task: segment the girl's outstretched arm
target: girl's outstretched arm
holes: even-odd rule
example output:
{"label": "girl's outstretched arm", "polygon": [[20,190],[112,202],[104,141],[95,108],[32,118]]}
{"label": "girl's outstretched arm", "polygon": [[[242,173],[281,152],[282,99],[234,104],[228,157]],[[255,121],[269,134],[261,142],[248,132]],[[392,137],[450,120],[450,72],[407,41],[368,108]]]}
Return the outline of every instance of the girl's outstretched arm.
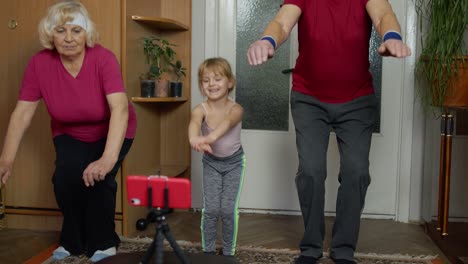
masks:
{"label": "girl's outstretched arm", "polygon": [[201,105],[198,105],[191,113],[190,124],[189,122],[188,133],[189,141],[191,146],[195,151],[212,153],[211,148],[207,142],[206,137],[200,136],[201,127],[205,114],[203,110]]}

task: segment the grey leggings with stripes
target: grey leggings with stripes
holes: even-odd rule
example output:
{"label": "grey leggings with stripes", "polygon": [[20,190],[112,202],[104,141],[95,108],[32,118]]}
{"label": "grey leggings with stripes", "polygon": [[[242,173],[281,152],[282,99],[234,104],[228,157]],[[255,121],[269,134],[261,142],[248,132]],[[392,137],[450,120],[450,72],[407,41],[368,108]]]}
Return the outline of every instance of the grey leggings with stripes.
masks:
{"label": "grey leggings with stripes", "polygon": [[221,218],[222,223],[223,245],[223,255],[234,255],[235,251],[237,236],[239,214],[238,213],[238,205],[243,183],[245,167],[245,156],[242,147],[229,157],[217,157],[208,154],[204,154],[203,159],[203,205],[201,226],[202,242],[203,251],[212,253],[216,251],[217,228],[218,219]]}

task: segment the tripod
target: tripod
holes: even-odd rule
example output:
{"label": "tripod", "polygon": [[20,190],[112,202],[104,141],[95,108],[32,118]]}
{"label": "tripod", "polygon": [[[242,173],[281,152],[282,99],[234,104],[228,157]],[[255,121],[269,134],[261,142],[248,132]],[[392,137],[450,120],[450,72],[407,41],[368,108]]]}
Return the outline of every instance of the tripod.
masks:
{"label": "tripod", "polygon": [[171,212],[168,205],[169,204],[168,200],[169,194],[168,196],[169,189],[168,191],[167,185],[164,190],[164,209],[152,207],[152,188],[148,186],[148,206],[149,212],[146,219],[139,219],[137,222],[137,230],[144,230],[149,222],[156,222],[156,232],[152,242],[140,262],[140,264],[147,264],[150,260],[154,253],[156,253],[155,258],[155,264],[163,264],[163,248],[164,238],[166,238],[177,256],[181,263],[185,264],[189,264],[191,262],[181,249],[175,240],[171,233],[168,225],[165,220],[165,215]]}

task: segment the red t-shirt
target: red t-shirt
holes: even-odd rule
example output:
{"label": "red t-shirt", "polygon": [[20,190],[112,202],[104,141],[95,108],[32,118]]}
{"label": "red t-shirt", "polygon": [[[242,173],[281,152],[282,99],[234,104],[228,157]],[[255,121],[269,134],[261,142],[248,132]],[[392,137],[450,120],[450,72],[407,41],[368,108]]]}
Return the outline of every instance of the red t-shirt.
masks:
{"label": "red t-shirt", "polygon": [[298,6],[302,12],[298,22],[298,31],[299,53],[293,75],[293,90],[316,97],[321,101],[329,103],[341,103],[349,101],[361,96],[373,93],[372,77],[369,71],[369,42],[371,34],[372,22],[366,11],[367,0],[285,0],[283,4],[292,4]]}
{"label": "red t-shirt", "polygon": [[[96,45],[92,48],[86,48],[84,60],[80,71],[75,78],[65,69],[56,50],[42,50],[32,57],[25,71],[21,88],[19,94],[19,100],[36,102],[42,98],[46,105],[51,118],[52,136],[67,134],[78,140],[86,142],[94,142],[106,137],[109,129],[110,109],[105,95],[125,91],[118,62],[114,54],[100,45]],[[129,103],[128,109],[129,115],[128,126],[125,138],[134,138],[136,131],[136,116],[133,106]]]}

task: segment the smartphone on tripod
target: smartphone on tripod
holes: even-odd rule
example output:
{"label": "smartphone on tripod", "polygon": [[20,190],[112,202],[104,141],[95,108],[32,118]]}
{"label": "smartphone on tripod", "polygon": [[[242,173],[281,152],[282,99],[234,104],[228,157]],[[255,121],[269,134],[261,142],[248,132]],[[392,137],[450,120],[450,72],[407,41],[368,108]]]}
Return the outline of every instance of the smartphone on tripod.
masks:
{"label": "smartphone on tripod", "polygon": [[136,228],[141,231],[145,229],[149,223],[156,222],[156,232],[153,241],[139,263],[144,264],[148,264],[154,255],[156,264],[163,264],[164,260],[163,241],[166,238],[177,256],[181,263],[185,264],[189,264],[190,260],[179,246],[171,233],[168,225],[165,220],[165,215],[170,213],[171,209],[187,209],[191,207],[191,185],[189,180],[184,178],[178,178],[163,176],[148,176],[132,175],[127,177],[126,181],[127,185],[127,199],[130,204],[136,206],[144,206],[148,207],[149,212],[146,218],[139,219],[136,223]]}

